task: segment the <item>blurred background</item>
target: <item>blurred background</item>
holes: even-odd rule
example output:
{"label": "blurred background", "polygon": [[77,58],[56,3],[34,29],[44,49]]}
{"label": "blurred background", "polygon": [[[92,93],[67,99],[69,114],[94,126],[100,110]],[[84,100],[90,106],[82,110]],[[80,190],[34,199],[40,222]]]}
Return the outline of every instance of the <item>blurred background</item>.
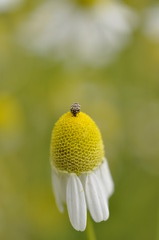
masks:
{"label": "blurred background", "polygon": [[18,0],[0,0],[0,240],[34,240],[87,239],[86,233],[76,232],[71,226],[68,219],[67,212],[60,214],[55,205],[55,200],[52,193],[49,158],[49,151],[51,131],[54,124],[63,113],[67,112],[73,102],[80,102],[83,111],[90,115],[96,122],[102,132],[106,153],[115,184],[115,192],[110,201],[110,220],[98,224],[93,223],[97,238],[101,240],[159,240],[159,0],[125,0],[121,1],[109,0]]}

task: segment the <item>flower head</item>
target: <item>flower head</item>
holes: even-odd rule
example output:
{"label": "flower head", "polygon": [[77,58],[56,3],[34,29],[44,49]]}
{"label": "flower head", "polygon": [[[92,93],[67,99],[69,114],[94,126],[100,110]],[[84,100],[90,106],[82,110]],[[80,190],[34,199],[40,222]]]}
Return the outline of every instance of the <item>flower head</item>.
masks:
{"label": "flower head", "polygon": [[113,183],[107,162],[104,156],[104,148],[102,138],[99,130],[94,121],[89,116],[84,113],[80,112],[80,105],[76,103],[71,106],[71,111],[63,115],[56,123],[52,133],[50,155],[51,153],[52,174],[53,188],[55,195],[57,205],[60,211],[63,211],[64,204],[66,203],[71,224],[77,230],[84,231],[86,227],[87,213],[87,208],[88,208],[93,219],[97,222],[107,220],[109,216],[108,201],[109,196],[113,193]]}

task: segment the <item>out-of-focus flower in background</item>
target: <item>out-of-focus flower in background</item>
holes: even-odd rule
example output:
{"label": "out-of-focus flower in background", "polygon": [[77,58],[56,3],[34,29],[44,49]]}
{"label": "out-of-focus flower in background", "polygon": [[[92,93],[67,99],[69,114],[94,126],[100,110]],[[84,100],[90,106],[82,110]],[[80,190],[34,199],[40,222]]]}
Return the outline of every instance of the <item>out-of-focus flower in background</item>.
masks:
{"label": "out-of-focus flower in background", "polygon": [[137,16],[134,11],[127,6],[117,1],[90,1],[86,0],[80,1],[68,1],[64,0],[58,1],[50,1],[48,0],[31,13],[28,18],[21,23],[18,29],[18,41],[28,49],[39,55],[53,58],[55,60],[65,60],[72,63],[77,62],[96,65],[107,64],[129,43],[131,34],[137,23]]}
{"label": "out-of-focus flower in background", "polygon": [[7,12],[13,10],[18,7],[20,6],[23,1],[24,0],[0,0],[0,13]]}
{"label": "out-of-focus flower in background", "polygon": [[155,41],[159,42],[159,5],[154,5],[156,6],[152,6],[144,11],[144,20],[145,18],[144,24],[144,28],[143,30],[145,35],[151,39]]}

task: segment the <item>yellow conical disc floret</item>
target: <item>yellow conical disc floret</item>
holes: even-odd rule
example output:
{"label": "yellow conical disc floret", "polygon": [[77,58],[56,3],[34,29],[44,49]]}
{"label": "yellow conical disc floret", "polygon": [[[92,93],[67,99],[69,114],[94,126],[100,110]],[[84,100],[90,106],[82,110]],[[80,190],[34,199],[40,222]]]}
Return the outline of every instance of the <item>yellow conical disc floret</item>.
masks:
{"label": "yellow conical disc floret", "polygon": [[79,174],[93,170],[96,167],[102,162],[104,155],[104,148],[100,132],[98,128],[95,123],[89,116],[82,112],[75,114],[68,112],[61,117],[56,123],[54,128],[52,132],[51,145],[51,162],[54,167],[61,171],[65,171],[66,172]]}

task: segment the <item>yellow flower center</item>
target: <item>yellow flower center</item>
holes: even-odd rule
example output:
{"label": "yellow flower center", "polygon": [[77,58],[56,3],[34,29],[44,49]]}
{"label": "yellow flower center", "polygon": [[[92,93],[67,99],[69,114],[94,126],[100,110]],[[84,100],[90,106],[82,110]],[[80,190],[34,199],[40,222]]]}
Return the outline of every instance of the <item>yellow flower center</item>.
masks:
{"label": "yellow flower center", "polygon": [[82,174],[80,173],[91,171],[101,163],[103,159],[104,155],[104,148],[100,132],[94,121],[90,117],[84,113],[80,112],[75,117],[70,111],[61,117],[56,123],[54,128],[52,132],[51,143],[51,161],[53,165],[59,170],[71,173]]}

